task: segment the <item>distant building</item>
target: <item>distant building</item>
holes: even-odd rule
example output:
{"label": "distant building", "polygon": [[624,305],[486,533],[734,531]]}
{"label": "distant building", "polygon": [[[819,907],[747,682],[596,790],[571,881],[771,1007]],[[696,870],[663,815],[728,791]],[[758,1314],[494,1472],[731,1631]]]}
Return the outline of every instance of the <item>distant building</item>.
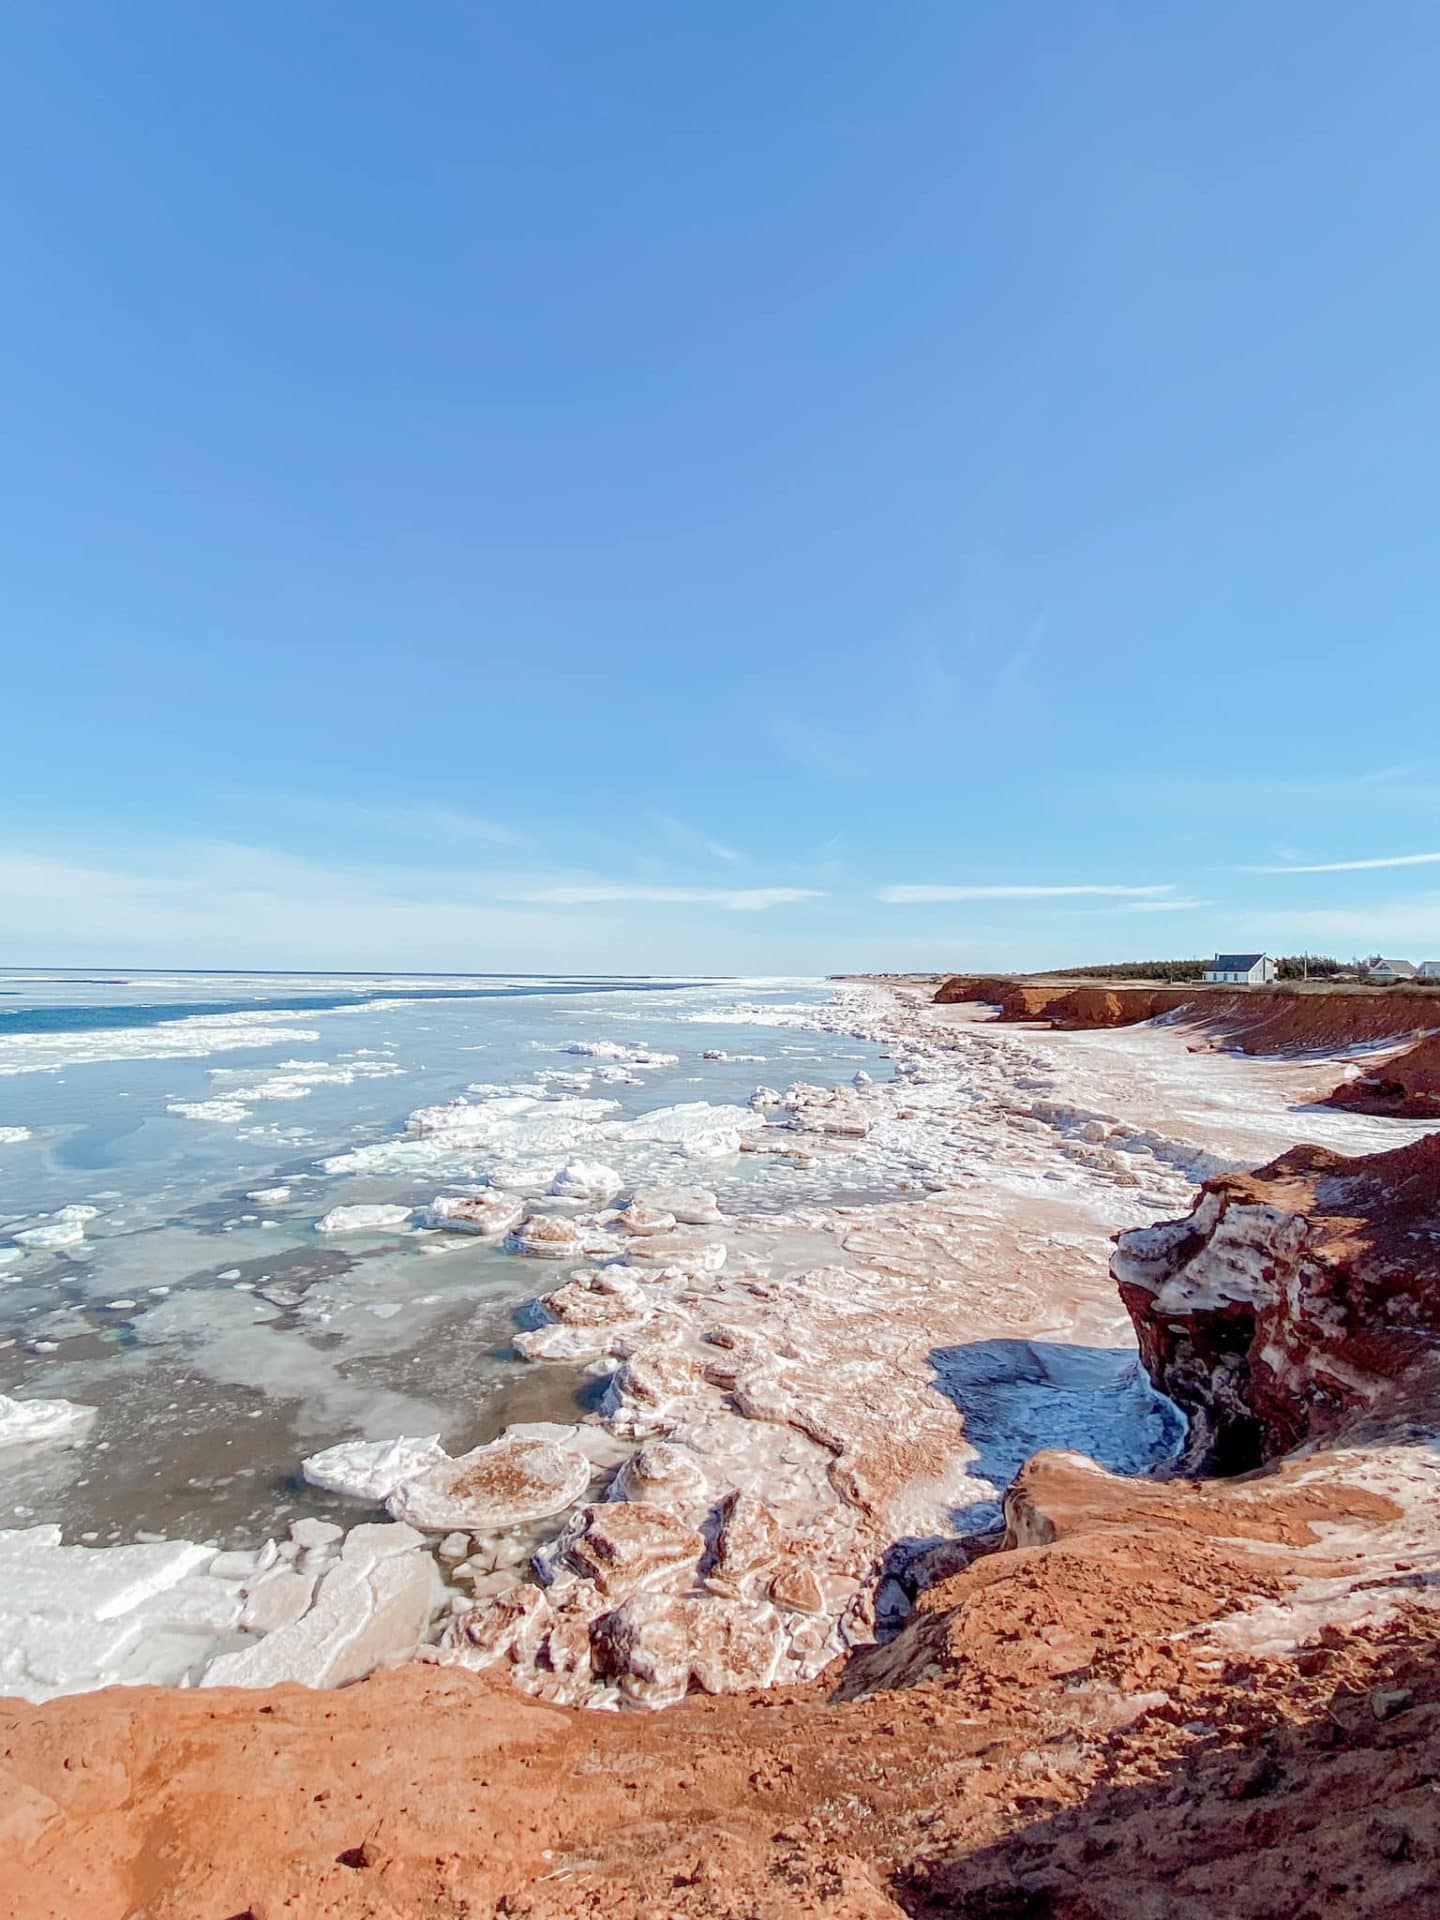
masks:
{"label": "distant building", "polygon": [[1204,973],[1204,980],[1209,983],[1226,984],[1263,985],[1274,981],[1276,974],[1275,962],[1268,955],[1261,953],[1243,954],[1217,954]]}
{"label": "distant building", "polygon": [[1368,978],[1379,985],[1417,978],[1417,967],[1407,960],[1381,957],[1367,967]]}
{"label": "distant building", "polygon": [[1426,980],[1433,980],[1440,979],[1440,960],[1430,960],[1421,963],[1417,970],[1417,977]]}

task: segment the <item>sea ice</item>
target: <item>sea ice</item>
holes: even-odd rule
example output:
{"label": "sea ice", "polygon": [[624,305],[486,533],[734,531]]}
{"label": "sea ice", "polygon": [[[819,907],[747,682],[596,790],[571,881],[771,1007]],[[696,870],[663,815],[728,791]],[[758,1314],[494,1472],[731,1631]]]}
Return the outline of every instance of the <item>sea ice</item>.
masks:
{"label": "sea ice", "polygon": [[85,1239],[84,1218],[65,1217],[65,1209],[42,1224],[15,1232],[11,1237],[16,1245],[32,1249],[50,1251],[61,1250],[81,1244]]}
{"label": "sea ice", "polygon": [[22,1401],[0,1394],[0,1446],[76,1438],[93,1423],[97,1409],[61,1399]]}
{"label": "sea ice", "polygon": [[7,1125],[0,1127],[0,1144],[17,1144],[31,1138],[30,1129],[23,1126]]}
{"label": "sea ice", "polygon": [[336,1207],[327,1212],[316,1224],[316,1231],[325,1234],[356,1232],[406,1226],[412,1218],[413,1209],[399,1205],[379,1204],[356,1204]]}
{"label": "sea ice", "polygon": [[549,1189],[552,1196],[569,1200],[602,1204],[618,1193],[624,1183],[620,1174],[601,1162],[577,1160],[567,1163],[553,1179]]}
{"label": "sea ice", "polygon": [[371,1442],[355,1441],[342,1442],[303,1460],[301,1471],[306,1481],[323,1489],[381,1504],[406,1480],[449,1459],[436,1434],[419,1438],[401,1437],[388,1441]]}
{"label": "sea ice", "polygon": [[389,1510],[397,1518],[430,1531],[488,1531],[544,1518],[568,1507],[587,1490],[592,1464],[582,1452],[547,1439],[506,1435],[491,1444],[437,1464],[402,1483],[386,1502]]}
{"label": "sea ice", "polygon": [[506,1193],[487,1189],[473,1195],[457,1196],[438,1195],[425,1212],[425,1225],[446,1231],[491,1238],[503,1236],[521,1223],[525,1211],[523,1201]]}

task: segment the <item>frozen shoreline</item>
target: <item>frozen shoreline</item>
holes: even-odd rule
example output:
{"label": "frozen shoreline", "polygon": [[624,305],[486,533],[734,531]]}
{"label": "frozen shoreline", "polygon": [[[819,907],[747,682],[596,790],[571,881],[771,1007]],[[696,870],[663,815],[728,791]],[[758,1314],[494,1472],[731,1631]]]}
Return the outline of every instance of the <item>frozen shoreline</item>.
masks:
{"label": "frozen shoreline", "polygon": [[[670,1139],[680,1196],[620,1193],[623,1202],[540,1214],[563,1224],[522,1351],[536,1365],[579,1362],[607,1383],[600,1411],[577,1427],[521,1430],[503,1460],[485,1448],[420,1503],[400,1486],[396,1522],[318,1538],[223,1555],[179,1541],[117,1549],[61,1548],[48,1528],[3,1534],[5,1593],[28,1601],[0,1616],[0,1688],[40,1696],[117,1679],[301,1680],[329,1683],[439,1637],[430,1657],[476,1667],[504,1664],[525,1689],[562,1702],[663,1704],[696,1683],[714,1689],[808,1676],[903,1612],[936,1544],[985,1523],[1010,1472],[1039,1445],[1070,1445],[1132,1472],[1165,1457],[1177,1438],[1173,1415],[1138,1373],[1107,1265],[1109,1233],[1185,1210],[1196,1178],[1316,1133],[1313,1114],[1293,1111],[1297,1069],[1188,1051],[1173,1032],[1037,1035],[876,987],[843,986],[813,1024],[888,1047],[896,1079],[761,1097],[742,1124]],[[698,1137],[723,1160],[742,1150],[768,1156],[776,1170],[832,1160],[889,1202],[717,1219],[695,1201],[681,1154]],[[556,1538],[554,1512],[525,1509],[526,1476],[589,1497]],[[1396,1125],[1330,1115],[1326,1135],[1353,1150],[1397,1138]],[[110,1552],[154,1562],[141,1583]],[[21,1576],[28,1553],[53,1579]],[[107,1599],[106,1563],[125,1575]],[[539,1585],[524,1564],[537,1544]]]}

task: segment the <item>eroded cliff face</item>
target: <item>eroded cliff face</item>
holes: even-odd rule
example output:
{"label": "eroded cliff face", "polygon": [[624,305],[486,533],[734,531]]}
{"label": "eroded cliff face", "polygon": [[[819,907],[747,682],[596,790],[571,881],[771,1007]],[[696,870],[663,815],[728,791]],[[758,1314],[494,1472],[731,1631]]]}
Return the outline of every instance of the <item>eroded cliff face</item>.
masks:
{"label": "eroded cliff face", "polygon": [[[996,1006],[1002,1022],[1042,1022],[1055,1029],[1068,1031],[1129,1026],[1170,1014],[1232,1049],[1248,1054],[1283,1053],[1353,1047],[1419,1039],[1440,1023],[1440,995],[1421,989],[1301,991],[1279,987],[1271,990],[1235,992],[1200,985],[1169,987],[1074,985],[1066,982],[1036,984],[1001,976],[955,976],[945,979],[933,997],[941,1005],[974,1003]],[[1440,1058],[1417,1055],[1417,1071],[1426,1090],[1440,1089]],[[1365,1111],[1410,1112],[1420,1118],[1440,1109],[1440,1099],[1433,1108],[1376,1106]]]}
{"label": "eroded cliff face", "polygon": [[1303,1442],[1331,1437],[1393,1403],[1412,1370],[1430,1361],[1440,1325],[1440,1134],[1390,1153],[1351,1160],[1320,1147],[1300,1146],[1256,1173],[1208,1180],[1188,1218],[1123,1233],[1112,1266],[1152,1379],[1191,1419],[1186,1460],[1197,1471],[1223,1474],[1247,1471],[1283,1455]]}
{"label": "eroded cliff face", "polygon": [[1329,1096],[1330,1104],[1356,1112],[1414,1119],[1440,1118],[1440,1034],[1429,1034],[1414,1045],[1366,1069],[1358,1077],[1342,1082]]}

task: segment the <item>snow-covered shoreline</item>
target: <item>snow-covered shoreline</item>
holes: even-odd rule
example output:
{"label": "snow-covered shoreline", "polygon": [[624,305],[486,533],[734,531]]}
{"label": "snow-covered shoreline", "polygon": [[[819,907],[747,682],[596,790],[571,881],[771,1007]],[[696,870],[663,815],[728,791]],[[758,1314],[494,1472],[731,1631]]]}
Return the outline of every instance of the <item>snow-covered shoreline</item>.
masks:
{"label": "snow-covered shoreline", "polygon": [[[315,1478],[392,1507],[388,1524],[299,1522],[293,1539],[228,1554],[180,1540],[87,1550],[39,1527],[0,1534],[0,1689],[36,1697],[119,1681],[329,1684],[428,1644],[427,1656],[476,1668],[502,1664],[525,1689],[562,1702],[663,1704],[695,1684],[717,1688],[804,1677],[903,1614],[945,1541],[990,1519],[1008,1474],[1038,1445],[1075,1446],[1122,1470],[1142,1470],[1175,1446],[1174,1416],[1139,1374],[1108,1271],[1109,1233],[1185,1210],[1198,1177],[1251,1156],[1257,1132],[1281,1145],[1312,1130],[1281,1068],[1188,1051],[1172,1032],[1052,1036],[990,1026],[973,1010],[934,1009],[886,988],[844,985],[813,1023],[887,1048],[895,1079],[758,1092],[716,1151],[764,1155],[776,1171],[832,1162],[876,1196],[870,1203],[725,1216],[702,1186],[612,1188],[597,1162],[530,1204],[499,1184],[515,1252],[569,1255],[515,1343],[527,1362],[581,1364],[607,1383],[598,1413],[569,1428],[531,1423],[453,1463],[431,1440],[382,1486],[367,1455],[352,1481]],[[1336,1116],[1331,1124],[1360,1151],[1377,1123]],[[679,1172],[695,1136],[683,1128],[667,1144]]]}

